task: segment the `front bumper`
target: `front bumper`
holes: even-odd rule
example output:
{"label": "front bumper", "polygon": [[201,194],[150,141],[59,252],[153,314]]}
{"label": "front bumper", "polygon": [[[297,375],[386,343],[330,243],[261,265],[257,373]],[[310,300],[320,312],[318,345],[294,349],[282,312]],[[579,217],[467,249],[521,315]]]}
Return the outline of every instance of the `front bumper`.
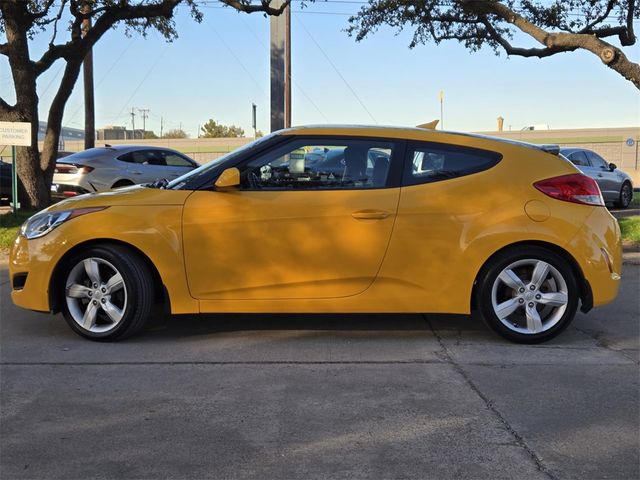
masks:
{"label": "front bumper", "polygon": [[49,282],[58,259],[51,255],[53,251],[60,251],[47,243],[46,236],[40,239],[28,240],[19,234],[12,245],[10,257],[9,270],[12,300],[15,305],[27,309],[46,312],[50,311],[49,292]]}

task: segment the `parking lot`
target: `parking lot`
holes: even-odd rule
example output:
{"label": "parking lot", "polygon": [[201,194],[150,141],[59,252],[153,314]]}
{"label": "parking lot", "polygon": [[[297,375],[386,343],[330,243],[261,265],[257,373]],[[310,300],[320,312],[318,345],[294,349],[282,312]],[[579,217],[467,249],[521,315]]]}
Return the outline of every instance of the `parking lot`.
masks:
{"label": "parking lot", "polygon": [[404,315],[311,316],[233,315],[160,319],[139,336],[115,345],[89,342],[74,335],[59,315],[55,317],[19,310],[10,303],[6,264],[1,267],[1,440],[0,475],[4,478],[471,478],[639,478],[639,406],[640,266],[625,265],[623,288],[616,303],[579,316],[569,330],[548,344],[528,346],[509,344],[487,330],[477,319],[462,316]]}

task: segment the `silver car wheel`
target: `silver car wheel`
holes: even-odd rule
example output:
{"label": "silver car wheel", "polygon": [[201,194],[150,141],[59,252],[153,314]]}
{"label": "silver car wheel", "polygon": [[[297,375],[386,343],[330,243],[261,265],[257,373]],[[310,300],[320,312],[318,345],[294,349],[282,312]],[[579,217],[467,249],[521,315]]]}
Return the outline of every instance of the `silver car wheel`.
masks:
{"label": "silver car wheel", "polygon": [[512,263],[501,271],[493,283],[491,296],[493,309],[500,322],[512,331],[523,334],[537,334],[549,330],[558,323],[565,313],[569,301],[567,283],[559,271],[547,262],[536,259],[523,259]]}
{"label": "silver car wheel", "polygon": [[91,257],[83,260],[74,266],[67,277],[65,291],[65,297],[69,312],[74,320],[82,329],[94,333],[104,333],[114,329],[121,321],[127,306],[127,289],[121,273],[109,262],[101,258]]}

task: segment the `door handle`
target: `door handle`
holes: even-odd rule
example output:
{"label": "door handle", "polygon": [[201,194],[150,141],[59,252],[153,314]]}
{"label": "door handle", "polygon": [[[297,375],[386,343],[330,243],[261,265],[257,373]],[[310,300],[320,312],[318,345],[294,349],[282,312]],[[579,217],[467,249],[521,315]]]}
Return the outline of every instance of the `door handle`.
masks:
{"label": "door handle", "polygon": [[387,218],[391,214],[387,212],[380,210],[361,210],[356,212],[352,213],[352,217],[359,220],[379,220]]}
{"label": "door handle", "polygon": [[139,175],[143,173],[140,171],[130,171],[131,174]]}
{"label": "door handle", "polygon": [[604,177],[603,176],[603,174],[599,173],[597,176],[600,178]]}

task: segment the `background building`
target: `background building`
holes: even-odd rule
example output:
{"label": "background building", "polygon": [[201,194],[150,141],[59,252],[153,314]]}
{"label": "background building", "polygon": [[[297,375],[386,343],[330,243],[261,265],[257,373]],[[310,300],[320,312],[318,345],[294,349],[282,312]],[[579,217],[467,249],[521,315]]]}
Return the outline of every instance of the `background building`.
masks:
{"label": "background building", "polygon": [[[60,142],[62,143],[68,140],[76,141],[84,139],[84,129],[79,129],[66,127],[62,126],[61,133]],[[38,131],[38,140],[43,141],[46,133],[47,123],[43,121],[40,121]]]}
{"label": "background building", "polygon": [[109,140],[129,140],[136,139],[140,140],[145,138],[145,133],[148,133],[142,129],[130,130],[123,126],[117,126],[109,125],[97,130],[96,140],[100,141]]}

